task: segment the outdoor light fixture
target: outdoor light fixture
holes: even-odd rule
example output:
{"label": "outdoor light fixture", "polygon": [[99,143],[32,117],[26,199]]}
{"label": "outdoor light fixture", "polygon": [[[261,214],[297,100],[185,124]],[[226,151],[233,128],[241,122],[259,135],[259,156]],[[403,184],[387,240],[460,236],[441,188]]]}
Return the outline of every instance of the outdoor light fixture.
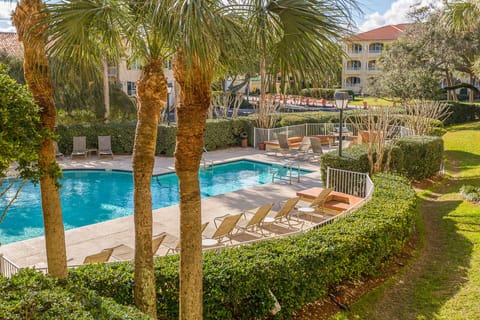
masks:
{"label": "outdoor light fixture", "polygon": [[172,84],[170,83],[168,83],[167,90],[167,97],[166,112],[167,124],[169,127],[170,123],[170,96],[172,89]]}
{"label": "outdoor light fixture", "polygon": [[335,95],[335,104],[338,109],[339,109],[340,113],[340,117],[339,122],[340,120],[339,133],[339,155],[341,158],[342,154],[342,145],[343,139],[342,135],[343,125],[343,109],[346,108],[349,100],[349,96],[347,92],[336,92]]}

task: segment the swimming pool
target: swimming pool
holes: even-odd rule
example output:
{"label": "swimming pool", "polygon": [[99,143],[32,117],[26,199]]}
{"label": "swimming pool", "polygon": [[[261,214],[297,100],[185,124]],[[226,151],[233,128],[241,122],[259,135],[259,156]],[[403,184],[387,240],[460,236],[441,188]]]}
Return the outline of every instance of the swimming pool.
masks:
{"label": "swimming pool", "polygon": [[[61,181],[62,186],[61,193],[62,207],[65,229],[70,229],[126,216],[133,214],[133,178],[131,172],[121,171],[87,170],[64,170],[64,177]],[[213,196],[271,182],[273,172],[280,170],[286,173],[287,169],[282,166],[248,160],[241,160],[215,165],[199,171],[202,198]],[[43,221],[41,209],[40,190],[39,186],[28,183],[24,187],[5,218],[0,224],[0,243],[5,244],[24,240],[43,235]],[[178,204],[178,180],[175,173],[169,173],[152,177],[152,204],[154,209],[165,207]],[[13,190],[6,198],[0,199],[0,208],[4,207],[9,199],[13,194]],[[312,171],[301,170],[300,174],[310,173]]]}

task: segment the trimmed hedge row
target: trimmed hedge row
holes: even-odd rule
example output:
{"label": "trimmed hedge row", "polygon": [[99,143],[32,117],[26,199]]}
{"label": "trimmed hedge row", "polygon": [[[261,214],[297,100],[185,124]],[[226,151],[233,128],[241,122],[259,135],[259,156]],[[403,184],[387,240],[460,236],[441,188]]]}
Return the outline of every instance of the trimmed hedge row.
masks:
{"label": "trimmed hedge row", "polygon": [[[256,243],[251,245],[235,248],[230,248],[217,252],[208,252],[204,254],[203,277],[204,295],[204,319],[248,319],[265,317],[273,307],[274,302],[271,292],[277,298],[282,307],[279,318],[288,318],[293,311],[309,302],[322,298],[327,294],[329,288],[347,279],[358,279],[364,275],[376,274],[385,261],[400,251],[411,232],[414,221],[416,200],[414,191],[407,180],[398,176],[382,174],[375,177],[375,190],[372,200],[354,213],[330,225],[295,236]],[[133,267],[131,263],[114,263],[84,266],[70,272],[70,281],[74,284],[81,284],[123,304],[133,305]],[[177,255],[155,259],[155,271],[158,297],[157,298],[159,318],[174,319],[178,317],[178,288],[179,278],[178,271],[179,263]]]}
{"label": "trimmed hedge row", "polygon": [[[387,154],[391,149],[391,161],[389,167],[391,172],[395,172],[404,175],[410,179],[420,180],[434,175],[439,171],[442,160],[443,152],[443,140],[435,136],[411,136],[401,138],[396,140],[395,145],[387,146],[383,159],[385,165],[387,158]],[[344,150],[341,158],[336,152],[330,152],[321,156],[321,170],[323,179],[326,179],[326,171],[328,167],[359,172],[370,172],[368,157],[368,144],[362,144],[353,146]]]}
{"label": "trimmed hedge row", "polygon": [[445,125],[449,125],[458,124],[480,120],[480,106],[461,102],[448,101],[447,103],[450,114],[448,118],[443,121]]}
{"label": "trimmed hedge row", "polygon": [[[136,122],[126,122],[124,123],[114,123],[108,124],[96,123],[85,125],[60,126],[56,129],[56,133],[59,137],[58,143],[60,151],[66,154],[70,154],[72,150],[74,136],[86,136],[88,148],[96,148],[98,143],[97,136],[110,135],[112,140],[112,151],[116,154],[131,154],[133,150],[134,139],[136,127]],[[247,118],[241,119],[230,120],[208,120],[206,128],[205,143],[206,150],[212,150],[240,144],[240,132],[247,132],[250,140],[250,145],[253,140],[253,122]],[[156,154],[162,154],[172,156],[175,150],[176,126],[167,126],[162,124],[158,126],[156,150]]]}
{"label": "trimmed hedge row", "polygon": [[112,299],[99,296],[96,292],[85,288],[80,284],[74,285],[70,282],[51,278],[31,269],[23,269],[9,279],[0,277],[0,319],[6,320],[21,319],[63,319],[67,320],[90,319],[95,320],[102,319],[107,320],[150,319],[135,308],[118,304]]}

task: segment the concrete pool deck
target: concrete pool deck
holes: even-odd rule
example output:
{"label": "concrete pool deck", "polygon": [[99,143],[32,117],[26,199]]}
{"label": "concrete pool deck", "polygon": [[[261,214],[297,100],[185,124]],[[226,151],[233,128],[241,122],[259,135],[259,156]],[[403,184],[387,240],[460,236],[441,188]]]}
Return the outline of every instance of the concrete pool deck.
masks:
{"label": "concrete pool deck", "polygon": [[[321,186],[320,172],[318,163],[300,161],[301,168],[314,171],[301,177],[301,182],[294,181],[291,185],[284,182],[270,183],[212,197],[202,200],[202,222],[210,222],[203,235],[211,235],[215,229],[213,218],[230,213],[236,213],[272,202],[277,203],[288,198],[294,197],[297,191]],[[69,265],[77,265],[82,263],[85,256],[96,253],[104,249],[124,244],[134,248],[134,225],[133,216],[120,218],[65,231]],[[40,237],[1,246],[0,253],[20,267],[36,266],[41,267],[45,266],[46,260],[44,237]],[[217,163],[242,159],[247,159],[279,164],[285,164],[286,158],[270,156],[266,152],[250,148],[231,148],[229,149],[208,152],[206,157],[209,162]],[[113,159],[99,159],[95,156],[88,159],[74,160],[67,158],[59,161],[63,169],[110,169],[131,170],[131,156],[116,155]],[[167,241],[173,241],[179,234],[179,205],[172,206],[153,210],[153,227],[154,235],[164,231],[169,234]],[[174,157],[155,157],[154,175],[174,171]],[[163,247],[157,252],[161,255],[166,252],[167,248]]]}

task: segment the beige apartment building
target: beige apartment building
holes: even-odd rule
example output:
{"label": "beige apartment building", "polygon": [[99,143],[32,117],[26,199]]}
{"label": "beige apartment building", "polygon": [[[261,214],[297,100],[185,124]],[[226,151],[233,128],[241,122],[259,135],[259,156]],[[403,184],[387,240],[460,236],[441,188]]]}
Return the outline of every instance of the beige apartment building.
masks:
{"label": "beige apartment building", "polygon": [[389,25],[354,35],[344,41],[344,49],[347,56],[343,58],[342,67],[342,87],[353,91],[358,94],[364,93],[367,89],[368,83],[367,79],[378,74],[377,60],[387,44],[399,38],[410,24],[400,24],[396,25]]}

